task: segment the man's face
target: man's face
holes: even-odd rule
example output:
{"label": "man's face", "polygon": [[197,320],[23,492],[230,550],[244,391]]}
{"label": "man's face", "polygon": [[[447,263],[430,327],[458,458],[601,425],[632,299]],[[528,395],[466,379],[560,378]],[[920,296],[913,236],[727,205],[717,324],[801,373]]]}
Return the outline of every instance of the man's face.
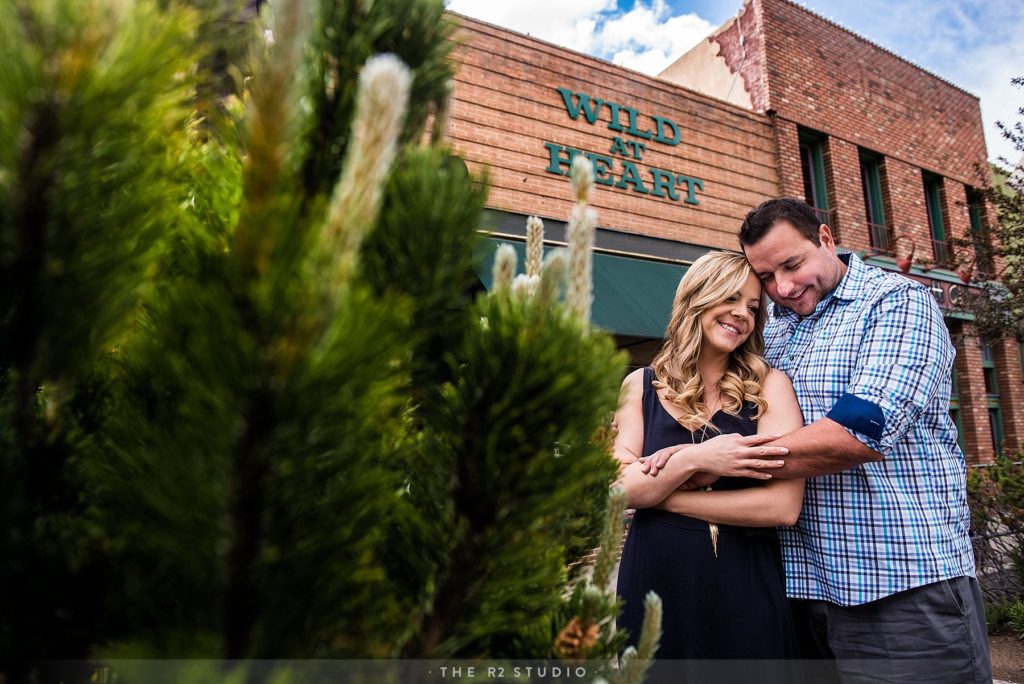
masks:
{"label": "man's face", "polygon": [[835,254],[835,245],[828,227],[823,224],[818,231],[821,244],[817,246],[798,231],[789,221],[781,220],[773,225],[759,242],[744,247],[745,255],[769,296],[778,305],[790,309],[800,316],[806,316],[813,312],[817,304],[837,286],[845,272],[845,266]]}

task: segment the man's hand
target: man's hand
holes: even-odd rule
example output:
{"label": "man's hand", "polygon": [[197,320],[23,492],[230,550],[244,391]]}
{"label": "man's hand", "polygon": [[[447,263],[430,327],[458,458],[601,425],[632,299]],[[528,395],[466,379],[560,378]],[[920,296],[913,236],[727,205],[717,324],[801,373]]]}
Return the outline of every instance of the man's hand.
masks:
{"label": "man's hand", "polygon": [[743,477],[758,479],[769,479],[773,476],[763,470],[784,467],[785,461],[776,459],[789,453],[789,448],[770,446],[765,444],[778,439],[781,435],[771,434],[743,436],[733,433],[719,435],[694,446],[692,452],[688,453],[698,471],[720,476]]}

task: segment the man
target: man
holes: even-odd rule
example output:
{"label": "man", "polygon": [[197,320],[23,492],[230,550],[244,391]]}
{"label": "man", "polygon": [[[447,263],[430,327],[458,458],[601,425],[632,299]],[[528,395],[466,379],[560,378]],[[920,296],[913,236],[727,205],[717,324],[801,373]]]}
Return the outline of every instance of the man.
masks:
{"label": "man", "polygon": [[[740,245],[773,303],[765,333],[767,360],[791,378],[807,425],[770,444],[790,449],[783,468],[769,471],[773,477],[807,477],[802,513],[795,527],[780,528],[787,582],[804,658],[822,661],[813,675],[840,682],[992,682],[986,628],[970,541],[964,461],[948,411],[954,350],[934,298],[926,288],[914,281],[864,265],[855,254],[837,255],[831,232],[805,203],[793,198],[766,201],[748,214],[739,232]],[[674,448],[646,459],[653,475]]]}
{"label": "man", "polygon": [[790,594],[805,658],[836,659],[840,681],[991,682],[986,626],[970,541],[964,460],[948,410],[954,349],[934,298],[922,284],[863,264],[855,254],[837,255],[831,232],[805,203],[791,198],[766,201],[748,214],[739,233],[740,245],[774,305],[765,332],[767,360],[792,379],[807,426],[772,444],[790,448],[785,467],[772,477],[808,477],[802,514],[796,527],[780,530]]}

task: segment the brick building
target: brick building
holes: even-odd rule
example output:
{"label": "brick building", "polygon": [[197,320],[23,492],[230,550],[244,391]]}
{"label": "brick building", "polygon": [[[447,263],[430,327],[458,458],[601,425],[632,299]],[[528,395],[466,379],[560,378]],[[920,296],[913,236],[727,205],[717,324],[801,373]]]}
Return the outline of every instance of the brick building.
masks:
{"label": "brick building", "polygon": [[[997,269],[974,232],[992,213],[978,191],[987,184],[987,156],[977,98],[831,22],[786,0],[746,0],[738,14],[655,78],[472,19],[457,17],[462,26],[449,138],[470,167],[487,169],[493,185],[484,230],[493,241],[507,241],[521,249],[527,215],[542,216],[550,245],[564,244],[564,223],[573,203],[566,176],[573,156],[585,153],[594,163],[597,185],[592,200],[600,219],[596,239],[594,320],[612,331],[638,364],[647,362],[660,345],[676,284],[689,263],[710,248],[737,249],[736,232],[746,212],[766,197],[803,197],[833,230],[842,248],[860,253],[867,262],[928,284],[945,314],[958,351],[952,408],[969,461],[990,462],[998,445],[1016,448],[1024,441],[1024,393],[1021,346],[1012,340],[984,349],[972,335],[970,317],[956,309],[970,283]],[[489,269],[483,265],[480,278],[489,286]],[[953,245],[957,238],[975,245],[971,248]]]}

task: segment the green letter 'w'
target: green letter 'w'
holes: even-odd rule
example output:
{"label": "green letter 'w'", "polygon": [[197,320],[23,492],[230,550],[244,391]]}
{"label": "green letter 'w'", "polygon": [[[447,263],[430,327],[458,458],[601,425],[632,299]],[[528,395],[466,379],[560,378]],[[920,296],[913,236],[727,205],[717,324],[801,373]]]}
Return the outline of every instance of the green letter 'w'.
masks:
{"label": "green letter 'w'", "polygon": [[[582,93],[573,93],[569,90],[565,88],[557,88],[563,99],[567,112],[573,120],[577,120],[581,109],[588,123],[593,124],[596,122],[599,112],[604,102],[601,98],[591,98],[587,95]],[[573,100],[575,95],[576,101]]]}

